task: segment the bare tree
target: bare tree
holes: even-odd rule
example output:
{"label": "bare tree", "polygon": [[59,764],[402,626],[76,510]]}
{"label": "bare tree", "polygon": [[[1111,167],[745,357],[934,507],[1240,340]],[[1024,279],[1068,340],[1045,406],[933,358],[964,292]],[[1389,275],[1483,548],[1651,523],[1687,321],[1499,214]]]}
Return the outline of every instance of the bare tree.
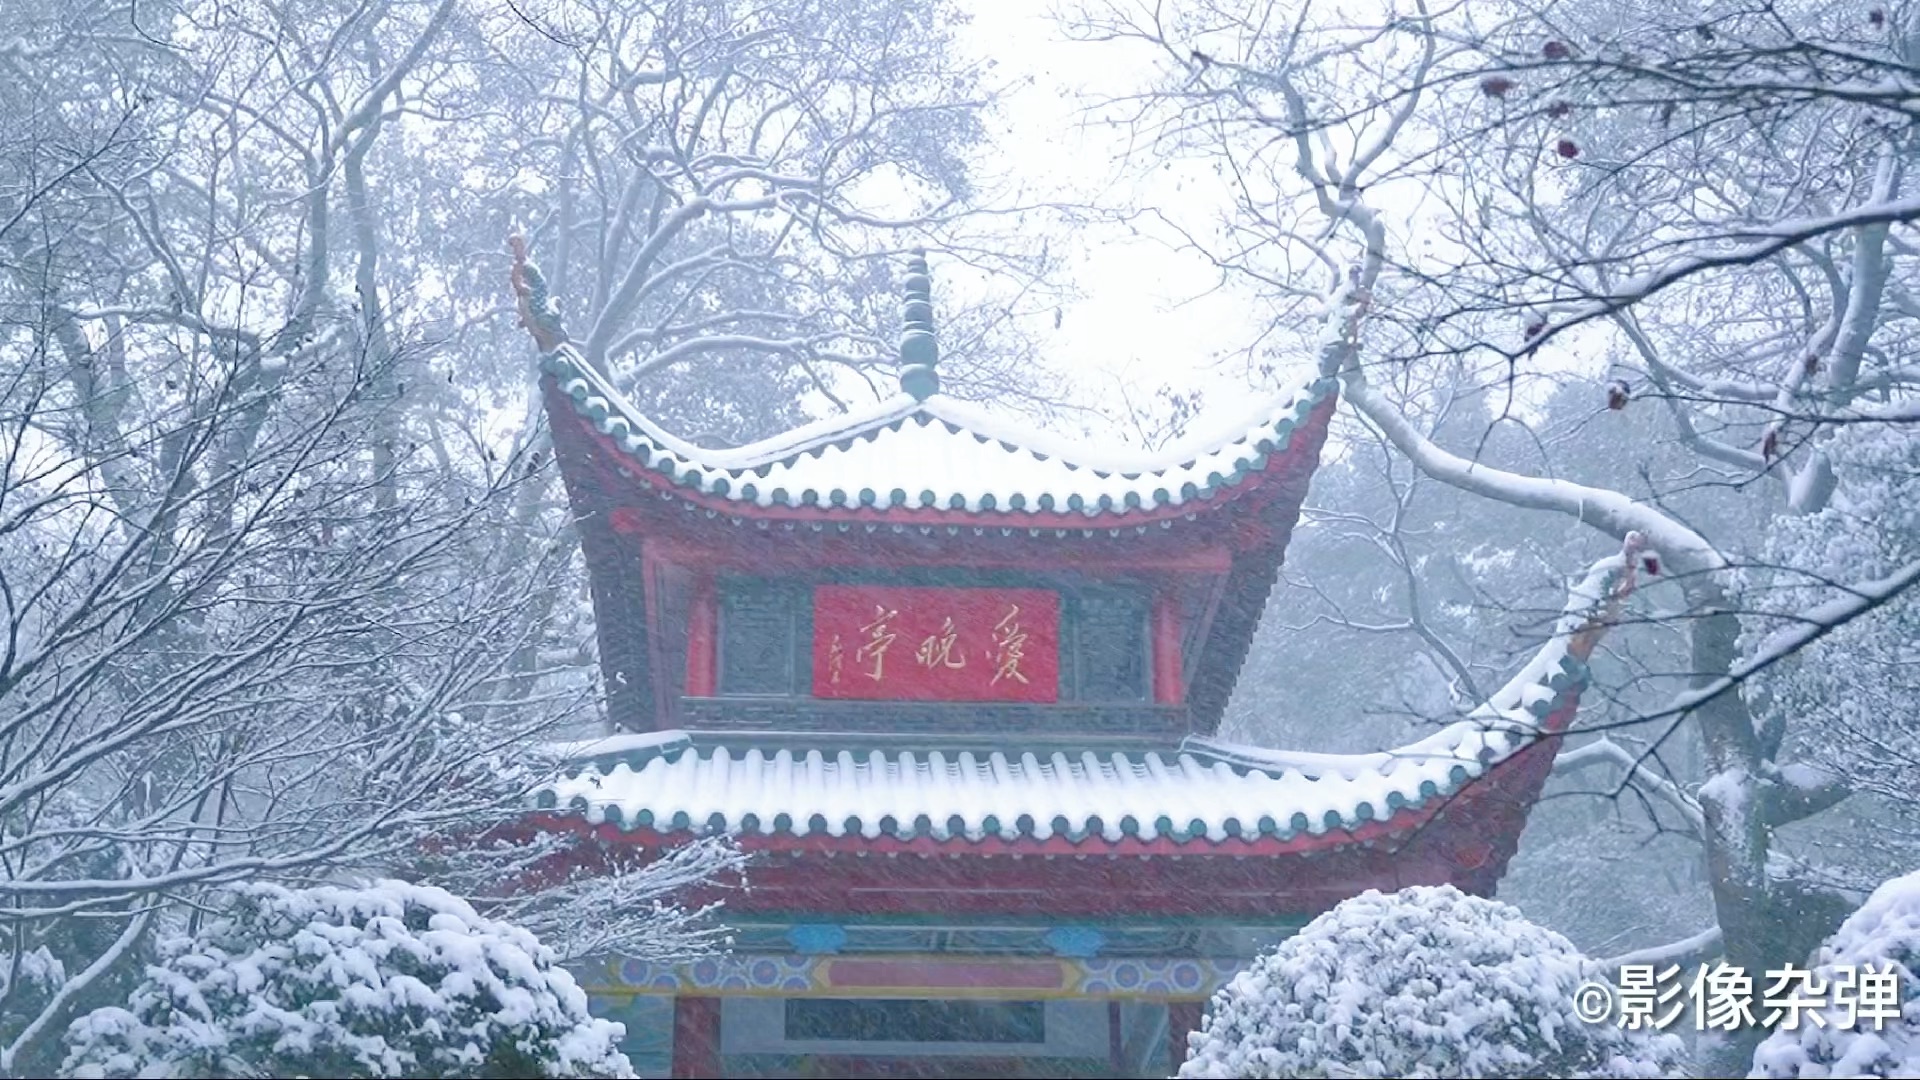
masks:
{"label": "bare tree", "polygon": [[[380,868],[492,884],[553,849],[550,839],[472,848],[451,863],[425,857],[522,815],[530,787],[548,776],[523,751],[590,706],[591,686],[577,679],[524,686],[515,658],[540,654],[551,628],[546,605],[575,578],[558,515],[515,515],[521,493],[545,484],[548,469],[427,389],[438,344],[464,332],[430,320],[433,300],[413,303],[375,200],[382,149],[428,111],[436,86],[459,83],[459,4],[229,4],[196,19],[173,7],[100,1],[22,21],[0,52],[0,99],[24,123],[0,165],[0,927],[0,1072],[46,1073],[66,1017],[110,992],[160,936],[192,923],[203,890],[240,879],[310,880]],[[656,910],[618,933],[568,904],[603,900],[581,886],[511,900],[515,912],[580,931],[574,945],[659,952],[701,947],[699,915],[674,908],[668,894],[737,858],[717,844],[615,878]]]}
{"label": "bare tree", "polygon": [[[1167,61],[1167,81],[1132,104],[1163,152],[1196,152],[1218,163],[1234,205],[1216,234],[1189,228],[1192,242],[1276,301],[1275,336],[1297,341],[1323,373],[1341,377],[1344,399],[1425,476],[1509,506],[1564,515],[1616,538],[1638,529],[1657,547],[1683,603],[1663,616],[1688,630],[1687,690],[1630,718],[1658,748],[1690,721],[1700,741],[1707,780],[1694,792],[1719,924],[1715,947],[1751,971],[1802,960],[1846,904],[1780,869],[1775,833],[1838,804],[1851,790],[1828,756],[1809,753],[1825,734],[1779,700],[1769,680],[1812,657],[1826,639],[1869,625],[1897,636],[1920,561],[1904,521],[1853,521],[1873,557],[1837,561],[1771,541],[1776,532],[1711,535],[1670,504],[1686,488],[1723,486],[1830,530],[1870,491],[1874,469],[1912,470],[1913,363],[1901,332],[1909,271],[1901,226],[1920,214],[1903,176],[1914,133],[1905,98],[1886,90],[1910,79],[1920,27],[1911,12],[1829,5],[1717,5],[1705,12],[1572,5],[1410,9],[1356,24],[1315,8],[1200,4],[1098,12],[1082,23],[1089,33],[1152,43]],[[1441,446],[1410,419],[1413,395],[1435,363],[1463,367],[1475,385],[1506,397],[1498,423],[1523,423],[1528,401],[1555,369],[1605,354],[1619,366],[1608,405],[1659,397],[1699,462],[1692,476],[1635,491],[1576,481],[1578,460],[1517,472]],[[1287,336],[1287,323],[1305,320],[1314,332]],[[1703,940],[1687,940],[1673,955],[1697,954]]]}
{"label": "bare tree", "polygon": [[[545,178],[538,195],[518,202],[563,318],[587,361],[645,397],[663,421],[676,426],[699,383],[746,376],[776,381],[790,401],[805,387],[838,401],[847,377],[890,383],[897,252],[928,240],[986,270],[1032,274],[1040,248],[1021,251],[1000,234],[989,244],[970,223],[981,180],[971,156],[994,92],[977,63],[962,58],[952,37],[960,15],[931,0],[893,0],[879,5],[757,4],[573,5],[528,15],[547,37],[525,37],[510,67],[523,89],[508,138],[524,148],[516,164]],[[1008,312],[1003,308],[943,336],[961,388],[998,394],[1026,389],[1009,357],[980,347]]]}

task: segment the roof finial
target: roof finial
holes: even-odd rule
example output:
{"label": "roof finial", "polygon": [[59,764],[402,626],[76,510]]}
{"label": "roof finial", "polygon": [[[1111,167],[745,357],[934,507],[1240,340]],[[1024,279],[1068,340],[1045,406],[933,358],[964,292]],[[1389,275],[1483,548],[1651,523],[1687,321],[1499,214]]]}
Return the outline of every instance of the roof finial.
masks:
{"label": "roof finial", "polygon": [[528,329],[542,353],[552,352],[569,339],[561,322],[558,306],[550,295],[544,278],[536,266],[529,260],[527,243],[523,235],[516,231],[508,237],[513,256],[511,281],[522,326]]}
{"label": "roof finial", "polygon": [[899,349],[901,388],[918,400],[924,401],[939,390],[939,380],[935,368],[938,358],[938,347],[934,332],[930,277],[925,250],[917,247],[909,259],[902,306],[903,328]]}

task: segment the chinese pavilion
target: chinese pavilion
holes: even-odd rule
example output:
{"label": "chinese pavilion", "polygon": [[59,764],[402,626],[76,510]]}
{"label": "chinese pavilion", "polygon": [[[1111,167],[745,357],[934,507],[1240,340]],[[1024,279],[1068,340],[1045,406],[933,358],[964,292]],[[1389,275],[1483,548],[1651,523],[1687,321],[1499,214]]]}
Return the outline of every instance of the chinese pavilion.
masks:
{"label": "chinese pavilion", "polygon": [[571,747],[567,774],[543,792],[536,823],[607,851],[657,852],[696,835],[727,834],[753,856],[746,889],[725,897],[735,948],[727,957],[677,965],[614,961],[582,975],[602,1011],[670,1040],[631,1047],[637,1064],[685,1076],[1164,1076],[1180,1059],[1207,995],[1260,950],[1339,901],[1367,889],[1447,882],[1487,895],[1504,871],[1585,683],[1584,661],[1635,572],[1633,550],[1594,568],[1537,658],[1468,719],[1395,751],[1354,756],[1284,753],[1214,739],[1326,438],[1337,384],[1317,379],[1210,444],[1155,457],[1099,457],[941,393],[927,263],[916,257],[906,279],[897,396],[740,449],[706,450],[670,436],[638,412],[564,340],[533,268],[515,262],[523,317],[540,347],[546,410],[588,564],[612,736]]}

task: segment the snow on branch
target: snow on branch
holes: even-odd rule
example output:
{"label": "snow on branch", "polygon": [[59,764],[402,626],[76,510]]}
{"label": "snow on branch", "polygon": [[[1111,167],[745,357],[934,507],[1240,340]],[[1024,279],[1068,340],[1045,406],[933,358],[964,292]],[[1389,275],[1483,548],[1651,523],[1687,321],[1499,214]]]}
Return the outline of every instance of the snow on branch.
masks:
{"label": "snow on branch", "polygon": [[1722,946],[1723,936],[1719,926],[1713,926],[1691,936],[1672,942],[1620,954],[1602,961],[1603,966],[1613,971],[1630,964],[1651,964],[1661,968],[1677,964],[1685,968],[1695,967],[1718,954]]}
{"label": "snow on branch", "polygon": [[1647,768],[1643,757],[1630,752],[1609,738],[1603,737],[1578,747],[1563,750],[1557,755],[1554,765],[1555,773],[1576,772],[1599,764],[1614,764],[1625,771],[1623,785],[1630,784],[1657,796],[1677,811],[1698,833],[1704,830],[1704,821],[1699,804],[1673,782]]}
{"label": "snow on branch", "polygon": [[1636,723],[1667,718],[1682,719],[1715,699],[1740,687],[1746,681],[1844,626],[1894,601],[1920,579],[1920,561],[1912,561],[1888,576],[1848,587],[1846,595],[1818,605],[1797,616],[1795,625],[1775,632],[1738,662],[1725,675],[1676,696],[1665,709],[1635,718]]}
{"label": "snow on branch", "polygon": [[1728,563],[1714,545],[1692,528],[1619,492],[1558,479],[1534,477],[1492,467],[1460,457],[1438,446],[1410,423],[1397,407],[1372,389],[1357,366],[1343,372],[1344,398],[1380,429],[1395,446],[1426,474],[1460,489],[1515,506],[1564,512],[1623,541],[1630,532],[1639,531],[1683,573],[1725,569]]}
{"label": "snow on branch", "polygon": [[1577,326],[1621,312],[1675,286],[1712,271],[1762,262],[1787,250],[1842,230],[1920,221],[1920,196],[1873,203],[1826,216],[1792,219],[1741,227],[1718,239],[1740,242],[1718,251],[1675,258],[1662,267],[1629,280],[1608,293],[1572,304],[1570,313],[1547,319],[1535,328],[1515,356],[1532,354],[1548,341]]}

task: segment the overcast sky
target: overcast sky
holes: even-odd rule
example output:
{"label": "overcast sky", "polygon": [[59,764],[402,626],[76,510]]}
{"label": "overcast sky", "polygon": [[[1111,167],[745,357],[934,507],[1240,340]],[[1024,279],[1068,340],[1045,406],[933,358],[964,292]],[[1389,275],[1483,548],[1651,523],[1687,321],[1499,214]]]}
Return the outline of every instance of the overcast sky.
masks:
{"label": "overcast sky", "polygon": [[[1191,227],[1206,223],[1226,198],[1209,169],[1162,167],[1140,176],[1145,161],[1123,162],[1129,144],[1127,131],[1088,121],[1088,96],[1137,90],[1152,77],[1152,54],[1143,47],[1070,41],[1043,5],[1003,0],[974,0],[973,46],[997,61],[996,75],[1010,81],[1027,75],[1033,82],[1015,91],[1002,110],[998,154],[991,164],[1019,175],[1029,185],[1029,196],[1054,195],[1112,206],[1151,206],[1179,217]],[[1259,334],[1262,322],[1244,292],[1218,289],[1219,273],[1199,255],[1178,252],[1160,239],[1131,237],[1125,227],[1086,227],[1072,233],[1070,274],[1083,299],[1065,308],[1057,332],[1048,317],[1035,326],[1053,359],[1091,390],[1106,388],[1122,377],[1146,393],[1162,383],[1205,392],[1210,412],[1241,413],[1248,388],[1243,363],[1215,363],[1223,356],[1240,353]]]}

